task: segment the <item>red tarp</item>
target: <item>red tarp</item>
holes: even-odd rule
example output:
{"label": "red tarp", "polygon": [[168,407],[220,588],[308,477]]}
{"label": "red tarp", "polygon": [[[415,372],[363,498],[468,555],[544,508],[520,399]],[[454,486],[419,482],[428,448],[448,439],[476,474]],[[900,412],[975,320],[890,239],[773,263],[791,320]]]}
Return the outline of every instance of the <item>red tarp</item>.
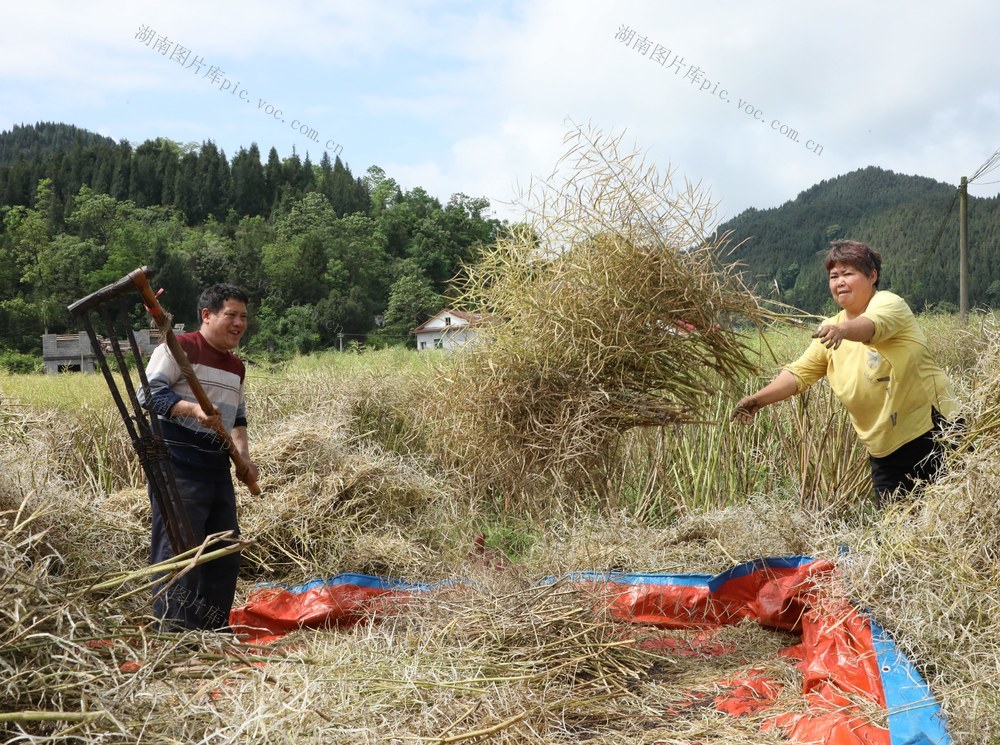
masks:
{"label": "red tarp", "polygon": [[[611,615],[622,622],[676,629],[705,630],[694,638],[700,654],[726,654],[728,648],[711,640],[711,630],[750,618],[763,626],[799,634],[802,642],[781,652],[796,661],[803,674],[804,713],[767,716],[763,728],[779,727],[792,742],[832,745],[895,745],[888,729],[870,724],[854,702],[861,699],[885,710],[886,700],[869,617],[857,611],[845,596],[835,593],[835,566],[829,562],[796,556],[745,563],[712,578],[702,575],[630,575],[585,573],[569,577],[571,581],[600,586]],[[268,588],[253,593],[245,606],[232,610],[231,627],[246,639],[265,642],[293,629],[347,625],[367,616],[396,612],[400,603],[435,586],[391,581],[363,575],[343,575],[290,589]],[[781,685],[753,668],[741,678],[718,681],[717,709],[735,716],[766,713],[781,690]]]}

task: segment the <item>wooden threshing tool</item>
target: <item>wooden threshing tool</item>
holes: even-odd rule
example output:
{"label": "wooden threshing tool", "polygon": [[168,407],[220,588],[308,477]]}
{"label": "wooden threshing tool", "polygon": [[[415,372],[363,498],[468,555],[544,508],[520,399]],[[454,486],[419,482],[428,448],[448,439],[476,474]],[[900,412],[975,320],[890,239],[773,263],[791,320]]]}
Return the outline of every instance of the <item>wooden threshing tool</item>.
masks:
{"label": "wooden threshing tool", "polygon": [[[170,316],[163,310],[149,284],[149,279],[156,275],[156,269],[146,266],[132,272],[111,284],[69,305],[70,313],[80,318],[104,376],[167,526],[168,535],[175,553],[181,553],[198,545],[177,489],[157,417],[143,409],[137,396],[128,365],[115,327],[123,327],[145,400],[152,398],[141,352],[135,338],[129,316],[130,305],[126,295],[132,290],[138,291],[170,351],[182,371],[200,406],[207,412],[215,411],[173,332]],[[237,474],[253,494],[260,494],[259,485],[249,476],[249,467],[236,448],[229,433],[219,424],[217,431],[235,465]],[[91,312],[100,316],[108,341],[107,348],[103,347],[90,320]],[[122,385],[120,389],[108,361],[107,351],[115,358]],[[132,413],[127,409],[125,397],[131,406]]]}

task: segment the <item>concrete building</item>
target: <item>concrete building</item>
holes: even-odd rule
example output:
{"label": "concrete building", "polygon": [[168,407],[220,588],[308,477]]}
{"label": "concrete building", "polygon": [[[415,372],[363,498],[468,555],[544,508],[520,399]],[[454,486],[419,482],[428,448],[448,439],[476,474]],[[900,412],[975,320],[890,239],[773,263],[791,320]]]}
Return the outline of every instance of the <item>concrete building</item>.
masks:
{"label": "concrete building", "polygon": [[[46,334],[42,336],[44,370],[47,375],[75,371],[91,373],[96,371],[97,358],[87,334],[83,331],[73,334]],[[158,329],[141,329],[133,332],[141,353],[148,357],[161,340],[161,335]],[[110,340],[98,335],[98,339],[106,356],[113,354]],[[124,354],[130,356],[131,352],[127,339],[121,338],[118,343]],[[183,331],[183,324],[176,324],[175,331],[179,333]]]}

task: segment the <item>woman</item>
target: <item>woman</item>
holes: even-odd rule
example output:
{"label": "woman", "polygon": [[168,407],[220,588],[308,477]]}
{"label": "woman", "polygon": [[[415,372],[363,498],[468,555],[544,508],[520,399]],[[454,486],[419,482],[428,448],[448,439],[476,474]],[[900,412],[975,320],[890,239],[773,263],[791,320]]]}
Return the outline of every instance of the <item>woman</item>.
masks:
{"label": "woman", "polygon": [[761,408],[802,392],[826,375],[832,389],[846,407],[858,436],[869,452],[873,482],[880,505],[894,495],[910,492],[917,480],[932,480],[942,462],[942,445],[935,437],[943,420],[956,412],[957,404],[950,381],[929,352],[925,335],[919,328],[909,307],[898,295],[878,289],[881,265],[880,253],[863,243],[843,240],[834,242],[823,263],[828,273],[831,294],[842,310],[819,327],[810,346],[796,362],[784,368],[770,384],[739,401],[732,418],[747,421]]}

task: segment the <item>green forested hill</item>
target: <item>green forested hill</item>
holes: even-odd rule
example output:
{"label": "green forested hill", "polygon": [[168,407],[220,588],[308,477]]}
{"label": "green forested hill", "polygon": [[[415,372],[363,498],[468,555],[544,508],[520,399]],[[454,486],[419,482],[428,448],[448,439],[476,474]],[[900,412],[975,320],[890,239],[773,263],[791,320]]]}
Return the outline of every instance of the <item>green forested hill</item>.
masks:
{"label": "green forested hill", "polygon": [[[182,144],[160,137],[135,145],[111,140],[70,125],[43,123],[0,133],[0,365],[5,353],[38,353],[43,332],[77,331],[66,305],[144,264],[160,267],[165,306],[182,322],[194,324],[194,301],[202,286],[226,280],[247,288],[254,317],[247,347],[302,351],[354,341],[405,342],[411,328],[442,306],[449,280],[504,228],[485,199],[455,193],[445,205],[418,186],[406,191],[376,165],[358,177],[338,158],[324,152],[317,164],[294,152],[282,158],[272,146],[265,159],[255,143],[229,157],[212,142]],[[940,241],[936,240],[957,189],[947,184],[870,167],[817,184],[777,209],[746,211],[719,228],[732,233],[733,258],[742,263],[758,293],[818,314],[831,307],[820,259],[832,238],[850,237],[871,243],[884,254],[883,286],[901,293],[916,310],[953,307],[958,301],[957,208],[951,211]],[[970,303],[1000,306],[1000,199],[970,199]]]}
{"label": "green forested hill", "polygon": [[[745,265],[748,276],[758,292],[817,314],[832,308],[821,260],[833,238],[849,238],[869,243],[881,252],[884,260],[881,287],[901,294],[915,310],[936,307],[950,308],[958,303],[958,206],[954,200],[958,188],[923,177],[900,175],[873,166],[816,184],[779,208],[764,210],[749,209],[719,227],[720,232],[732,231],[731,245],[737,246],[731,257]],[[1000,305],[1000,200],[969,197],[970,305]]]}
{"label": "green forested hill", "polygon": [[71,125],[45,122],[32,125],[14,125],[11,131],[0,132],[0,166],[6,166],[20,160],[28,160],[44,156],[59,150],[71,149],[79,145],[103,144],[109,146],[116,144],[111,139]]}
{"label": "green forested hill", "polygon": [[65,306],[144,264],[160,268],[159,283],[168,291],[162,301],[178,321],[194,324],[196,295],[208,284],[225,280],[245,287],[251,298],[252,324],[247,347],[298,352],[355,341],[406,342],[411,329],[442,306],[448,282],[502,227],[485,199],[455,193],[445,205],[418,186],[407,191],[376,165],[357,178],[339,158],[324,152],[317,165],[293,152],[282,159],[272,146],[265,161],[256,143],[228,158],[213,142],[183,145],[161,137],[134,146],[126,141],[118,143],[66,125],[42,124],[0,134],[0,147],[14,159],[0,167],[0,353],[38,353],[42,334],[77,330]]}

